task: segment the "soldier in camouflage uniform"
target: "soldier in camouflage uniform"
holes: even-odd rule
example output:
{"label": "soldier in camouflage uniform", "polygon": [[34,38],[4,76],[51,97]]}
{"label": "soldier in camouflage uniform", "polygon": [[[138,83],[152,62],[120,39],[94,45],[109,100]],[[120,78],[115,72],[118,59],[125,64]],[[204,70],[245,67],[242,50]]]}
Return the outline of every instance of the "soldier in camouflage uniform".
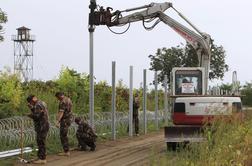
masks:
{"label": "soldier in camouflage uniform", "polygon": [[29,109],[30,107],[31,113],[27,115],[28,117],[32,118],[34,122],[34,126],[36,134],[36,139],[38,148],[38,152],[37,154],[38,156],[38,160],[33,161],[33,163],[38,164],[45,164],[46,162],[46,140],[47,134],[49,130],[48,112],[46,104],[42,101],[38,100],[36,96],[32,95],[29,95],[27,98],[28,105]]}
{"label": "soldier in camouflage uniform", "polygon": [[138,110],[140,106],[138,94],[136,94],[133,101],[133,122],[135,129],[135,133],[137,137],[139,134],[139,123]]}
{"label": "soldier in camouflage uniform", "polygon": [[76,117],[78,118],[75,118],[75,122],[78,126],[77,133],[76,131],[76,136],[78,140],[78,146],[79,150],[86,151],[88,146],[90,147],[90,151],[95,151],[96,146],[95,144],[97,136],[94,132],[92,128],[86,122],[82,121],[80,117]]}
{"label": "soldier in camouflage uniform", "polygon": [[[140,106],[140,104],[138,94],[135,94],[134,98],[133,99],[133,120],[132,118],[133,125],[134,129],[133,127],[136,136],[139,136],[139,123],[138,110]],[[129,132],[129,125],[127,128],[127,132]]]}
{"label": "soldier in camouflage uniform", "polygon": [[59,153],[60,156],[68,156],[70,155],[69,148],[69,143],[67,135],[68,134],[68,130],[71,124],[73,116],[72,113],[72,104],[71,99],[63,95],[65,94],[61,92],[57,92],[55,95],[59,101],[59,110],[58,112],[56,126],[60,128],[60,135],[61,143],[63,147],[64,152],[63,153]]}

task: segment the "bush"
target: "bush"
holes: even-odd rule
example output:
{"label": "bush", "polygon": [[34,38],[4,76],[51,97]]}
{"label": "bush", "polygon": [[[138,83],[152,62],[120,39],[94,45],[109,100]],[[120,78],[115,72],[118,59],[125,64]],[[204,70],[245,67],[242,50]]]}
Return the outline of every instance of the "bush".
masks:
{"label": "bush", "polygon": [[[30,111],[27,106],[26,97],[31,94],[36,95],[39,99],[43,100],[47,104],[50,114],[55,114],[58,110],[58,102],[54,96],[57,91],[63,91],[66,96],[70,97],[73,103],[73,112],[80,114],[87,113],[89,110],[89,75],[79,73],[76,71],[63,66],[57,79],[53,80],[46,81],[34,80],[27,82],[21,83],[17,75],[12,74],[7,68],[5,72],[1,72],[0,77],[0,118],[10,117],[14,115],[22,115]],[[112,87],[105,81],[101,81],[94,84],[94,99],[95,101],[94,106],[95,112],[107,112],[111,111],[111,107]],[[122,80],[119,80],[116,87],[116,111],[129,111],[129,91],[128,87],[124,84]],[[155,94],[153,90],[147,94],[147,106],[148,110],[154,110],[154,96]],[[159,109],[162,109],[163,101],[163,92],[159,89]],[[142,104],[142,89],[138,90],[134,88],[134,93],[139,93],[140,97],[140,101]]]}
{"label": "bush", "polygon": [[246,86],[245,84],[242,90],[241,89],[241,94],[243,95],[242,99],[243,105],[250,106],[252,106],[252,83],[246,83]]}
{"label": "bush", "polygon": [[21,97],[23,93],[20,80],[18,76],[14,74],[11,73],[10,69],[6,68],[5,69],[5,70],[1,72],[0,73],[0,119],[15,115],[15,114],[19,109],[19,107],[21,103]]}
{"label": "bush", "polygon": [[169,152],[164,156],[162,157],[162,161],[163,165],[186,166],[242,166],[250,166],[252,163],[252,148],[252,124],[251,115],[248,114],[249,112],[245,114],[251,118],[246,118],[247,120],[241,123],[241,121],[237,120],[237,116],[233,116],[229,119],[223,118],[216,118],[211,126],[206,126],[204,131],[204,137],[207,138],[205,142],[197,143],[190,143],[185,147],[181,147],[178,152],[173,153]]}

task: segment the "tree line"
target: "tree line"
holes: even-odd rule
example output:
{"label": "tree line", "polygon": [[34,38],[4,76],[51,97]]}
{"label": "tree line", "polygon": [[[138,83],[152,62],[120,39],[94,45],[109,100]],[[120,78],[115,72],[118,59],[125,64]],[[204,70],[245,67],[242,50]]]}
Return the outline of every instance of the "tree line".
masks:
{"label": "tree line", "polygon": [[[0,72],[0,119],[9,117],[17,115],[25,115],[29,111],[27,107],[26,98],[29,94],[33,94],[37,96],[42,100],[46,102],[48,107],[49,112],[53,114],[58,110],[58,102],[54,96],[57,91],[61,91],[71,98],[73,103],[73,111],[78,114],[87,113],[89,110],[89,75],[81,73],[79,73],[73,69],[69,69],[68,67],[63,67],[60,72],[57,79],[53,80],[43,81],[38,80],[34,80],[27,82],[22,82],[17,74],[12,73],[9,68],[5,68],[4,70]],[[112,87],[105,81],[100,81],[95,84],[94,99],[95,101],[94,106],[95,112],[107,112],[111,111]],[[124,84],[122,80],[118,80],[116,87],[116,111],[128,111],[129,93],[129,88]],[[149,90],[147,96],[147,110],[154,110],[154,101],[155,95],[154,90]],[[159,108],[163,110],[163,91],[159,89]],[[142,103],[143,88],[135,89],[133,93],[139,93]]]}

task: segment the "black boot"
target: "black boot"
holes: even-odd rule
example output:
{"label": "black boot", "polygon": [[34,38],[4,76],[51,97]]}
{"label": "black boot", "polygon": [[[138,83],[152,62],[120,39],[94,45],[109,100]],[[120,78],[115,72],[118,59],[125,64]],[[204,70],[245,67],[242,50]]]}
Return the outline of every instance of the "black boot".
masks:
{"label": "black boot", "polygon": [[78,148],[79,151],[87,151],[87,145],[83,143],[81,144],[83,145],[79,145]]}
{"label": "black boot", "polygon": [[96,147],[95,143],[91,143],[90,150],[91,151],[95,151]]}
{"label": "black boot", "polygon": [[81,146],[80,151],[87,151],[87,147],[85,146],[86,147],[82,147]]}

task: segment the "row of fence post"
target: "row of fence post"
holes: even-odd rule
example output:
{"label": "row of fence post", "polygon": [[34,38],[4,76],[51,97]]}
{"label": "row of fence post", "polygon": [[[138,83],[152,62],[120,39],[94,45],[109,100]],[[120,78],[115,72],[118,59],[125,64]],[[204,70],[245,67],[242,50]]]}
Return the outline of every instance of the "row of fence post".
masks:
{"label": "row of fence post", "polygon": [[215,95],[219,96],[224,95],[239,95],[240,91],[239,93],[239,90],[235,89],[236,90],[224,90],[217,86],[213,86],[215,87],[209,87],[208,92],[209,95]]}
{"label": "row of fence post", "polygon": [[[112,63],[112,108],[112,115],[111,119],[112,119],[111,123],[112,131],[112,139],[115,140],[116,138],[116,63],[114,60]],[[129,69],[129,111],[128,116],[129,124],[128,122],[129,132],[129,136],[132,137],[133,135],[133,66],[130,66]],[[147,98],[147,90],[146,81],[147,77],[146,70],[145,68],[143,71],[143,100],[142,104],[143,114],[143,133],[146,134],[147,132],[147,118],[146,114]],[[156,71],[155,74],[155,79],[154,83],[155,87],[155,126],[156,130],[159,130],[159,122],[158,113],[159,115],[158,108],[158,76]],[[165,91],[164,96],[164,107],[165,105],[164,114],[165,124],[168,124],[168,93],[167,80],[167,76],[165,76],[164,83],[164,87]]]}

